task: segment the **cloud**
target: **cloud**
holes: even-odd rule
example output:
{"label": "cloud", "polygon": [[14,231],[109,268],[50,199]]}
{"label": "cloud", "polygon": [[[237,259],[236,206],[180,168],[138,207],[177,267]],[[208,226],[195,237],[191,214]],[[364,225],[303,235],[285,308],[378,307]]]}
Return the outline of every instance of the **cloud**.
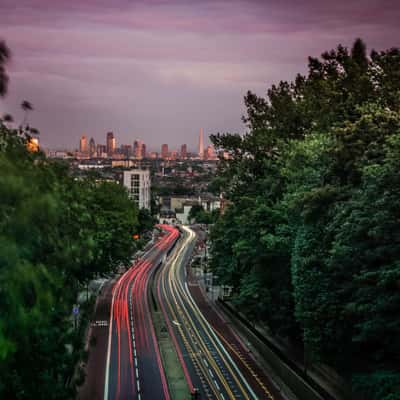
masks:
{"label": "cloud", "polygon": [[316,56],[340,43],[349,46],[358,35],[365,38],[369,47],[380,49],[398,45],[400,9],[395,0],[338,0],[334,2],[317,0],[205,0],[201,1],[175,0],[57,0],[1,0],[0,14],[7,16],[2,21],[2,36],[13,50],[14,58],[9,68],[11,79],[10,94],[0,105],[0,110],[19,114],[18,105],[22,99],[31,100],[35,106],[31,121],[43,131],[43,141],[50,146],[75,146],[80,135],[84,131],[100,140],[108,129],[115,129],[119,141],[133,141],[135,134],[154,146],[166,141],[176,145],[183,141],[195,145],[198,130],[202,125],[210,133],[229,130],[244,131],[240,118],[243,112],[242,97],[248,88],[262,95],[271,84],[282,79],[291,80],[297,72],[305,72],[308,55]]}

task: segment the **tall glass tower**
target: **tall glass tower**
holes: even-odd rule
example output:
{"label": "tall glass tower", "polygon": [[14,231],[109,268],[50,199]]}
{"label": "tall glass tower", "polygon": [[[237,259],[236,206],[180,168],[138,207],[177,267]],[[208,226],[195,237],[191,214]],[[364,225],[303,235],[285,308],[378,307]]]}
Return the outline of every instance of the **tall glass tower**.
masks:
{"label": "tall glass tower", "polygon": [[200,129],[199,140],[199,158],[202,159],[204,158],[204,139],[203,128]]}

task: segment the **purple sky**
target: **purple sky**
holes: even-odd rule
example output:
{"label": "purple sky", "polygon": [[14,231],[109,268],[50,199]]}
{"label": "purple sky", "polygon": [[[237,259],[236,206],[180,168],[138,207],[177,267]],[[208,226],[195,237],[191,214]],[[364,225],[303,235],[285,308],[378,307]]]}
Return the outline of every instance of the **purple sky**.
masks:
{"label": "purple sky", "polygon": [[31,124],[41,130],[41,144],[52,147],[76,147],[82,133],[104,144],[106,131],[114,130],[118,143],[132,143],[134,139],[142,139],[152,148],[158,149],[158,145],[165,142],[173,146],[185,143],[194,148],[200,126],[208,134],[220,131],[242,132],[243,96],[248,89],[262,96],[271,84],[282,79],[291,80],[297,72],[305,72],[308,55],[316,56],[340,43],[350,46],[356,37],[363,37],[369,48],[382,49],[400,45],[400,4],[398,0],[234,0],[230,1],[208,0],[96,0],[0,0],[1,29],[0,38],[5,39],[13,53],[13,59],[8,68],[11,80],[8,97],[0,101],[0,113],[11,112],[17,121],[23,118],[18,106],[25,98],[33,103],[35,110],[30,117]]}

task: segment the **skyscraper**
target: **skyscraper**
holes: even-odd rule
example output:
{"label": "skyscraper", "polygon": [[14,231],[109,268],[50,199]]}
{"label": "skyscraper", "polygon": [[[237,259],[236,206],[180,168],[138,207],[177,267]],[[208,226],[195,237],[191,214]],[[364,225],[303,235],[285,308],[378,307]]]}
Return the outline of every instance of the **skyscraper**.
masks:
{"label": "skyscraper", "polygon": [[85,135],[84,135],[80,138],[80,142],[79,151],[82,153],[86,153],[87,151],[87,139]]}
{"label": "skyscraper", "polygon": [[115,150],[116,145],[116,141],[113,132],[108,132],[106,138],[107,154],[110,158],[112,156]]}
{"label": "skyscraper", "polygon": [[130,145],[122,144],[120,147],[120,152],[127,158],[129,158],[132,154],[132,146]]}
{"label": "skyscraper", "polygon": [[207,160],[212,160],[216,158],[215,151],[214,152],[214,147],[212,145],[208,145],[206,149],[204,151],[204,159]]}
{"label": "skyscraper", "polygon": [[186,144],[182,144],[181,148],[180,157],[182,159],[186,159],[187,157],[187,146]]}
{"label": "skyscraper", "polygon": [[145,157],[146,153],[146,145],[140,140],[135,140],[133,145],[133,149],[134,157],[138,159],[141,159]]}
{"label": "skyscraper", "polygon": [[89,142],[89,153],[90,157],[94,157],[96,152],[96,146],[95,142],[93,138],[91,138]]}
{"label": "skyscraper", "polygon": [[141,157],[144,158],[146,158],[146,144],[144,143],[142,143],[141,153]]}
{"label": "skyscraper", "polygon": [[199,153],[198,153],[200,158],[203,159],[204,155],[204,139],[203,128],[200,129],[199,140]]}
{"label": "skyscraper", "polygon": [[168,155],[169,151],[168,148],[168,144],[162,144],[161,149],[161,158],[166,159],[167,159],[169,154]]}
{"label": "skyscraper", "polygon": [[138,157],[139,153],[139,141],[137,140],[136,139],[133,143],[133,156],[136,158],[140,158]]}
{"label": "skyscraper", "polygon": [[106,145],[98,144],[97,145],[96,149],[97,157],[100,158],[106,158],[107,154],[107,149]]}

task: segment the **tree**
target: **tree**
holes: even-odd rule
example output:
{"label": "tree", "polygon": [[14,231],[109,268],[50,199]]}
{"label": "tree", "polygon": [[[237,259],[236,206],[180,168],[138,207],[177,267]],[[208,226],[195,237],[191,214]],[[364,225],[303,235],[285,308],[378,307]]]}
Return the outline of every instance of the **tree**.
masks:
{"label": "tree", "polygon": [[8,123],[12,123],[14,120],[11,114],[4,114],[2,118],[4,122]]}
{"label": "tree", "polygon": [[81,336],[71,328],[70,313],[80,287],[96,275],[113,271],[120,265],[129,263],[136,246],[131,234],[138,230],[138,210],[122,186],[110,183],[99,184],[92,180],[77,181],[71,176],[66,165],[46,159],[42,153],[31,153],[26,150],[27,134],[18,135],[0,122],[0,136],[2,140],[0,150],[0,199],[0,377],[0,398],[17,399],[43,398],[50,399],[68,399],[74,397],[74,387],[65,383],[72,376],[80,355]]}
{"label": "tree", "polygon": [[206,211],[201,204],[194,204],[191,208],[188,216],[189,220],[201,224],[211,224],[215,222],[218,218],[219,214],[219,209],[216,209],[210,212]]}
{"label": "tree", "polygon": [[188,215],[189,220],[196,220],[201,213],[204,212],[204,209],[202,205],[200,204],[194,204],[191,208],[189,212],[189,217]]}
{"label": "tree", "polygon": [[24,118],[22,123],[22,127],[23,126],[27,123],[28,113],[29,112],[33,110],[33,108],[32,104],[28,101],[24,100],[21,104],[21,107],[24,112]]}
{"label": "tree", "polygon": [[5,65],[7,64],[11,57],[11,52],[4,40],[0,40],[0,97],[6,96],[7,92],[9,79],[5,69]]}
{"label": "tree", "polygon": [[143,234],[148,233],[152,231],[156,223],[156,219],[151,213],[148,209],[143,208],[139,210],[138,219],[139,229],[139,233]]}
{"label": "tree", "polygon": [[[266,99],[249,92],[245,96],[247,134],[213,134],[212,140],[216,148],[227,151],[230,157],[219,162],[216,184],[229,201],[228,206],[211,231],[211,267],[224,283],[233,286],[233,300],[248,315],[267,324],[271,332],[303,348],[307,360],[323,362],[337,369],[346,380],[354,398],[361,394],[367,399],[396,399],[400,372],[399,323],[399,296],[400,266],[398,262],[398,196],[400,192],[398,174],[400,122],[400,50],[394,49],[367,54],[365,44],[358,38],[350,50],[342,46],[322,54],[320,58],[310,58],[306,76],[298,75],[293,82],[281,82],[268,90]],[[379,386],[372,391],[370,380]]]}

